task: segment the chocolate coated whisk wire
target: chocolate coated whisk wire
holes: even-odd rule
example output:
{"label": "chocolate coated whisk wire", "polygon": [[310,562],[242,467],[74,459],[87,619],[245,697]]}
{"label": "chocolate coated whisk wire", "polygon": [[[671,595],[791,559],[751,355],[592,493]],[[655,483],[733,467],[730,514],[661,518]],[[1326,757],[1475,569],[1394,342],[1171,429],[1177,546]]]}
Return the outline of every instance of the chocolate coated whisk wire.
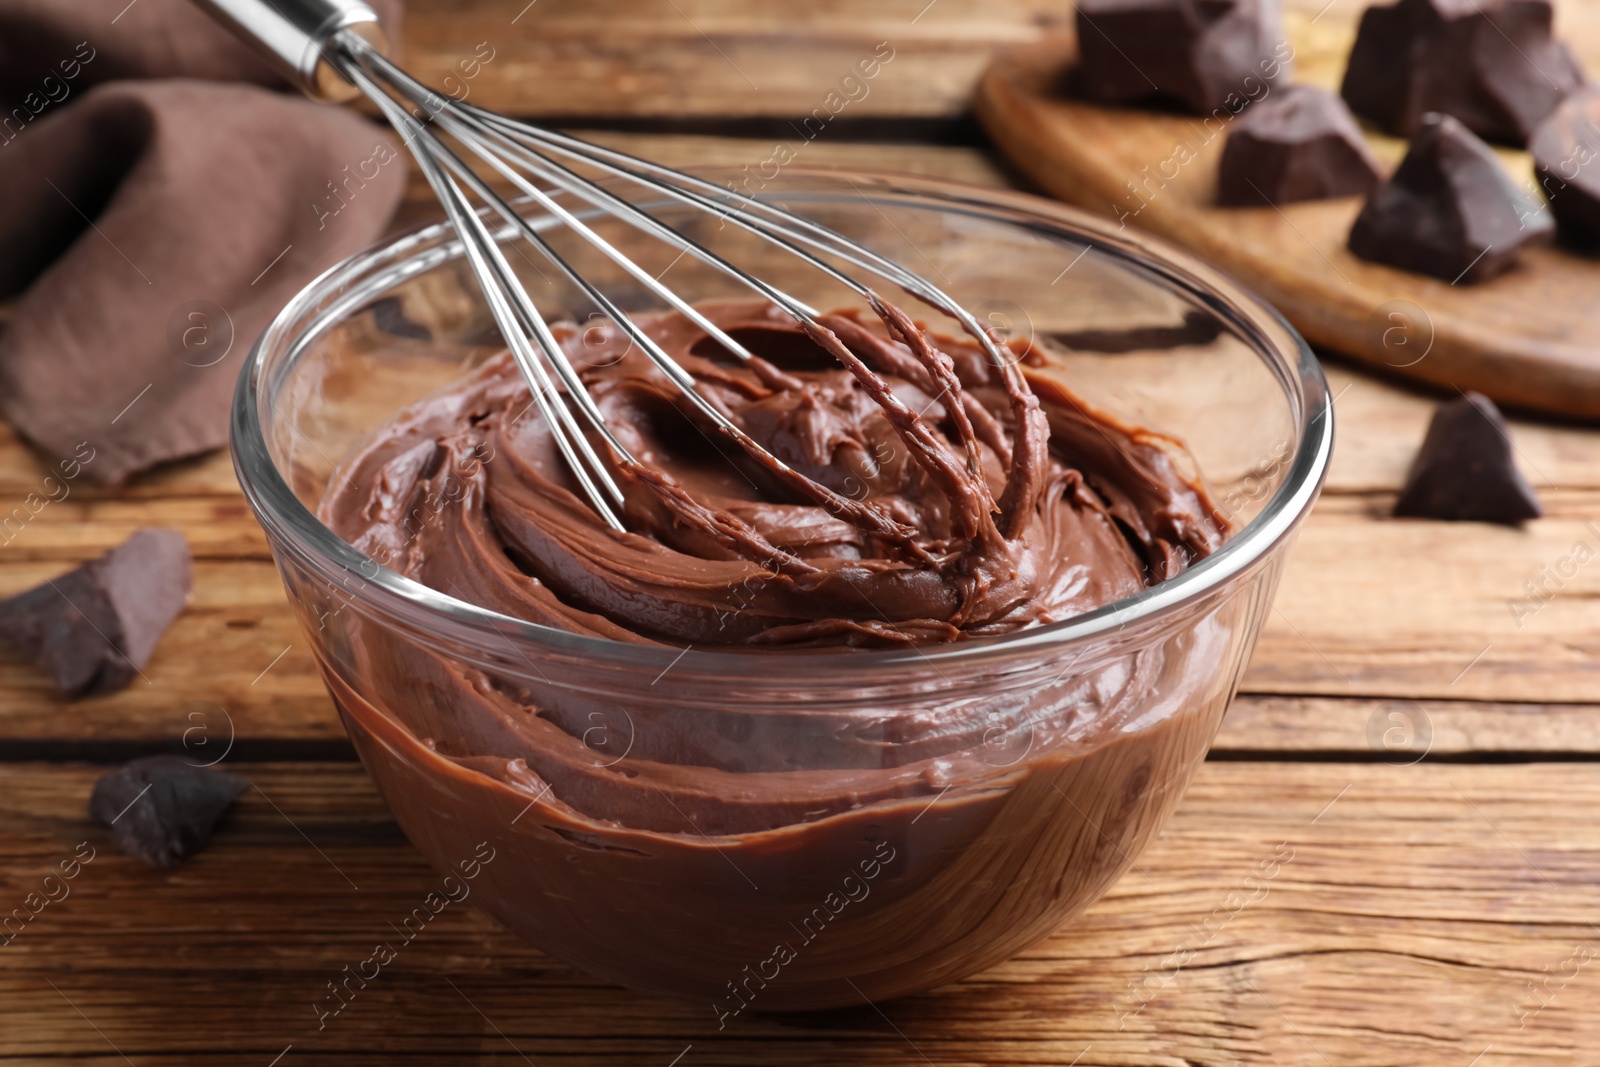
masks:
{"label": "chocolate coated whisk wire", "polygon": [[[733,279],[794,317],[813,338],[840,357],[849,355],[807,304],[739,267],[618,193],[572,168],[580,165],[716,217],[783,250],[863,298],[882,315],[885,306],[873,289],[827,260],[826,256],[887,281],[954,319],[990,355],[1016,396],[1021,374],[974,317],[927,279],[824,226],[766,201],[636,157],[505,117],[432,90],[385,57],[376,13],[361,0],[197,0],[289,72],[309,94],[325,99],[348,99],[357,93],[372,101],[409,148],[460,238],[463,254],[561,455],[596,513],[614,530],[626,529],[617,512],[624,499],[610,466],[637,468],[637,462],[611,429],[501,246],[506,237],[526,243],[592,301],[706,419],[789,488],[872,532],[903,541],[913,533],[874,507],[843,497],[786,465],[748,435],[696,388],[696,382],[616,302],[576,268],[469,164],[475,158],[668,306],[696,324],[737,360],[752,358],[748,350],[559,202],[550,189],[569,195]],[[578,419],[595,431],[612,460],[606,463]],[[488,220],[496,217],[506,225],[492,232]]]}

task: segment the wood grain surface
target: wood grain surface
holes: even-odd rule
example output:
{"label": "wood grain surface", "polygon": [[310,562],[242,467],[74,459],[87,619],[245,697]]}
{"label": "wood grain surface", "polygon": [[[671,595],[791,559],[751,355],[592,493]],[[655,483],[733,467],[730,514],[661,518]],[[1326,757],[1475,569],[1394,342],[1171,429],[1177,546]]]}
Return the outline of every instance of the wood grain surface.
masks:
{"label": "wood grain surface", "polygon": [[[497,109],[515,114],[573,121],[751,119],[797,120],[824,106],[831,91],[850,101],[836,112],[840,120],[881,119],[896,123],[958,120],[968,113],[972,93],[995,47],[1028,43],[1072,27],[1074,15],[1068,0],[882,0],[867,5],[846,0],[810,0],[796,4],[709,0],[410,0],[406,13],[405,59],[416,74],[433,85],[464,77],[461,65],[486,44],[495,54],[464,86]],[[1329,28],[1300,51],[1304,68],[1341,72],[1345,54],[1338,34],[1348,34],[1365,4],[1358,0],[1286,0],[1291,23]],[[1558,31],[1574,43],[1591,70],[1600,69],[1600,7],[1584,0],[1558,0]],[[882,41],[894,50],[894,57],[863,91],[840,81]]]}
{"label": "wood grain surface", "polygon": [[[708,1009],[635,995],[588,978],[513,940],[470,906],[451,906],[323,1031],[311,1005],[438,882],[400,833],[348,749],[225,455],[174,464],[115,491],[77,485],[0,546],[0,596],[31,586],[152,523],[182,528],[197,555],[194,603],[169,632],[141,680],[121,693],[65,704],[17,657],[0,652],[0,913],[18,905],[83,841],[96,852],[61,899],[0,949],[0,1063],[81,1065],[546,1064],[694,1067],[698,1064],[1341,1065],[1483,1067],[1600,1063],[1600,833],[1590,813],[1600,800],[1600,561],[1574,570],[1531,614],[1512,607],[1600,518],[1600,432],[1514,417],[1517,457],[1550,513],[1522,530],[1393,520],[1387,513],[1440,393],[1333,362],[1338,434],[1326,495],[1300,535],[1248,676],[1214,749],[1161,841],[1082,919],[1005,965],[929,996],[804,1017],[751,1016],[720,1033]],[[595,136],[670,163],[757,164],[784,133],[740,123],[804,117],[864,44],[892,38],[897,56],[845,115],[912,120],[892,143],[838,129],[807,144],[807,163],[886,167],[989,185],[1019,181],[1010,166],[974,145],[911,143],[935,122],[958,119],[993,46],[1024,43],[1070,23],[1066,4],[1012,0],[763,6],[734,1],[412,0],[407,45],[412,62],[434,80],[481,39],[502,46],[473,85],[474,101],[523,113],[658,124],[654,133],[606,131]],[[105,765],[150,751],[178,751],[193,726],[254,783],[208,850],[172,874],[153,873],[121,855],[85,814],[89,787]],[[0,514],[38,488],[45,465],[0,426]],[[731,118],[750,136],[683,136],[661,118]],[[1261,893],[1236,891],[1265,858],[1292,855]],[[1600,4],[1566,5],[1562,24],[1599,21]],[[435,212],[417,186],[397,226]],[[1349,23],[1360,5],[1337,0],[1324,19]],[[751,90],[719,50],[758,80]],[[1323,4],[1292,2],[1302,20]]]}
{"label": "wood grain surface", "polygon": [[[83,841],[96,851],[63,900],[50,905],[0,952],[0,1003],[13,1023],[0,1030],[0,1055],[18,1062],[267,1063],[289,1048],[283,1063],[475,1063],[640,1064],[857,1063],[888,1064],[1468,1064],[1488,1047],[1494,1064],[1579,1063],[1596,1046],[1596,908],[1600,903],[1600,828],[1554,815],[1600,803],[1600,770],[1593,765],[1476,767],[1211,762],[1203,768],[1164,837],[1084,918],[1000,967],[930,995],[816,1015],[743,1017],[720,1032],[709,1007],[639,996],[596,982],[517,943],[471,907],[452,905],[320,1031],[314,1009],[328,981],[369,954],[439,881],[397,834],[362,772],[351,764],[240,765],[257,786],[242,800],[214,847],[174,875],[155,875],[117,853],[81,810],[94,770],[68,765],[11,767],[0,780],[0,847],[9,858],[0,892],[19,899]],[[1273,878],[1240,888],[1272,856],[1281,862]]]}
{"label": "wood grain surface", "polygon": [[[497,109],[519,115],[567,118],[804,118],[820,107],[832,118],[952,119],[966,113],[972,87],[996,45],[1036,39],[1045,28],[1070,22],[1070,7],[1057,0],[890,0],[867,5],[844,0],[810,0],[803,4],[771,4],[724,0],[465,0],[448,2],[409,3],[405,34],[407,63],[420,78],[442,86],[452,76]],[[861,81],[859,63],[873,57],[881,42],[891,58],[875,77]],[[486,45],[494,54],[470,80],[460,66]]]}
{"label": "wood grain surface", "polygon": [[[1454,751],[1546,751],[1545,727],[1570,742],[1573,731],[1519,711],[1522,702],[1574,706],[1563,714],[1600,726],[1586,707],[1600,698],[1600,566],[1577,567],[1557,585],[1549,578],[1579,543],[1600,546],[1600,434],[1531,420],[1512,420],[1512,437],[1525,473],[1541,494],[1550,515],[1522,529],[1395,519],[1387,516],[1435,401],[1347,368],[1331,367],[1338,439],[1324,498],[1300,534],[1244,684],[1245,694],[1289,698],[1349,697],[1358,706],[1335,728],[1305,707],[1310,733],[1295,749],[1367,750],[1366,722],[1389,715],[1388,702],[1422,700],[1439,715],[1471,699],[1491,702],[1470,712],[1478,728],[1457,733]],[[13,667],[0,677],[0,736],[36,745],[76,741],[175,744],[195,713],[224,708],[246,738],[327,742],[342,735],[285,601],[263,536],[238,493],[226,455],[177,465],[122,491],[78,487],[65,501],[45,507],[0,553],[0,596],[30,587],[150,524],[183,528],[198,559],[195,604],[175,624],[145,672],[150,681],[121,693],[64,705],[10,654],[0,651],[0,663]],[[0,429],[0,499],[18,499],[43,476],[40,461]],[[1248,751],[1280,747],[1282,730],[1270,726],[1258,737],[1251,715],[1231,716],[1218,745]],[[1525,583],[1543,581],[1542,591],[1530,601]],[[1503,718],[1504,726],[1486,731],[1482,721]]]}
{"label": "wood grain surface", "polygon": [[[1172,240],[1237,277],[1280,309],[1308,340],[1388,370],[1451,389],[1475,389],[1505,403],[1589,419],[1600,417],[1600,258],[1555,246],[1525,250],[1518,264],[1504,275],[1476,285],[1454,284],[1360,259],[1345,244],[1362,202],[1360,197],[1241,208],[1215,206],[1216,174],[1231,113],[1210,120],[1074,101],[1061,88],[1076,60],[1076,42],[1064,35],[1002,54],[986,73],[978,94],[978,113],[999,149],[1037,183],[1062,199]],[[1303,24],[1291,40],[1313,59],[1296,79],[1336,88],[1342,69],[1318,62],[1324,38],[1347,48],[1350,34],[1331,23]],[[1525,153],[1505,153],[1513,175],[1532,186],[1532,165]],[[1393,139],[1373,137],[1376,150],[1392,164],[1404,151]]]}

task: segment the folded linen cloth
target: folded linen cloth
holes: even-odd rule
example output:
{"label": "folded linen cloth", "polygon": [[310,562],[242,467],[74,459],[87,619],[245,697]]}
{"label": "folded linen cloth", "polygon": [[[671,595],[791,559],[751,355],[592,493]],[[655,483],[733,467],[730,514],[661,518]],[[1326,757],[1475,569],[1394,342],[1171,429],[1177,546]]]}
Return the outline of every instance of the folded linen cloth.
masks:
{"label": "folded linen cloth", "polygon": [[157,463],[200,453],[225,443],[232,386],[250,346],[274,314],[312,277],[381,237],[404,191],[406,161],[387,131],[349,110],[310,102],[287,90],[283,80],[185,0],[0,0],[0,261],[0,299],[22,293],[0,342],[0,412],[51,459],[72,455],[83,441],[94,449],[84,476],[113,485]]}

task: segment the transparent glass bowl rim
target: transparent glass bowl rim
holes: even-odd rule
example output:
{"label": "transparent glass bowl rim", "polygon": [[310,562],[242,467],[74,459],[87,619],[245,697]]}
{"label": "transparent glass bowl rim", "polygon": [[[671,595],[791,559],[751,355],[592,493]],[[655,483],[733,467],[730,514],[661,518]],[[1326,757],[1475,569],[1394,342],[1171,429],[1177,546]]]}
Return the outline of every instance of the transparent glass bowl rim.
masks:
{"label": "transparent glass bowl rim", "polygon": [[[904,174],[849,168],[789,166],[784,173],[803,184],[771,199],[907,199],[945,214],[966,214],[1087,242],[1192,297],[1257,349],[1275,354],[1269,367],[1284,388],[1298,425],[1299,441],[1283,481],[1258,514],[1219,550],[1177,576],[1131,596],[1062,622],[937,646],[809,651],[721,651],[634,644],[547,627],[463,602],[383,567],[329,530],[299,499],[283,477],[266,446],[260,412],[268,360],[274,352],[362,308],[395,284],[462,255],[446,220],[417,225],[327,269],[283,307],[251,349],[235,389],[230,438],[236,473],[247,499],[279,552],[288,549],[315,571],[360,575],[361,589],[350,598],[394,623],[492,654],[511,642],[518,653],[538,652],[634,670],[690,670],[709,675],[872,681],[952,666],[968,668],[1021,657],[1031,661],[1137,625],[1154,625],[1246,575],[1297,527],[1315,501],[1330,462],[1333,439],[1333,404],[1319,362],[1305,341],[1275,310],[1222,273],[1159,239],[1121,228],[1081,210],[1032,195]],[[343,298],[301,326],[300,318],[346,283],[363,293],[359,301]],[[733,167],[684,168],[711,180],[740,173]],[[273,375],[280,380],[306,349],[302,346]],[[802,185],[807,182],[839,185],[838,191]]]}

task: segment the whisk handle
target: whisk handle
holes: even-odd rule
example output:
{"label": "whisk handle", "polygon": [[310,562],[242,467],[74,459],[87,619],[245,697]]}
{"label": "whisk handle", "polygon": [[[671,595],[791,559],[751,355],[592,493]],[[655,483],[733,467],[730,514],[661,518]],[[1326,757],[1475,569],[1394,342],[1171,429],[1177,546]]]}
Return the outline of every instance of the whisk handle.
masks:
{"label": "whisk handle", "polygon": [[193,0],[252,46],[313,98],[338,102],[354,98],[359,92],[324,59],[323,50],[333,36],[344,29],[360,35],[380,51],[386,48],[386,39],[376,12],[363,0]]}

